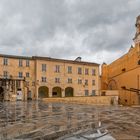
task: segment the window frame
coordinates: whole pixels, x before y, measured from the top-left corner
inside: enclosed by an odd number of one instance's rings
[[[85,86],[88,86],[88,79],[85,79]]]
[[[56,73],[60,73],[60,65],[55,65],[55,71]]]
[[[5,58],[4,56],[3,61],[3,65],[6,66],[8,65],[8,58]]]
[[[79,85],[82,84],[82,79],[78,79],[78,83]]]
[[[21,67],[23,66],[23,60],[21,59],[19,59],[19,63],[18,66]]]
[[[26,60],[26,67],[30,67],[30,60]]]
[[[19,78],[23,78],[23,72],[19,72],[18,75]]]
[[[55,83],[60,83],[60,78],[56,77],[55,78]]]
[[[96,80],[92,80],[92,86],[95,86]]]
[[[42,72],[46,72],[47,70],[47,65],[46,64],[42,64]]]
[[[68,66],[67,72],[70,74],[72,73],[72,66]]]
[[[92,69],[92,75],[95,76],[96,76],[96,69]]]
[[[78,67],[78,74],[80,74],[81,76],[82,72],[82,68],[80,67]]]
[[[29,78],[30,77],[30,73],[28,72],[26,72],[26,77]]]
[[[42,75],[41,82],[46,83],[47,82],[47,78],[43,76]]]
[[[85,68],[85,75],[89,75],[89,68]]]
[[[68,81],[66,81],[70,84],[72,84],[72,78],[68,78]]]
[[[8,71],[3,71],[3,76],[4,78],[8,78]]]
[[[89,90],[87,89],[85,89],[85,96],[89,96]]]

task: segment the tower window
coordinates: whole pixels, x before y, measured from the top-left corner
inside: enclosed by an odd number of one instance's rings
[[[138,65],[140,65],[140,59],[138,62]]]

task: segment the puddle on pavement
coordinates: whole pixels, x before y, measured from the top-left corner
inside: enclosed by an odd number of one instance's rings
[[[105,106],[83,105],[74,104],[54,103],[46,103],[41,101],[37,101],[23,102],[17,101],[19,102],[8,102],[0,103],[0,140],[11,139],[51,139],[55,139],[64,135],[72,133],[78,131],[82,131],[93,128],[93,127],[97,126],[99,119],[102,123],[102,126],[109,130],[112,136],[118,139],[124,138],[137,139],[140,137],[140,117],[139,115],[140,111],[140,107],[134,108],[130,107],[110,106]]]

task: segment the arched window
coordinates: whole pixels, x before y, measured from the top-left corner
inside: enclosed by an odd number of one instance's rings
[[[138,60],[138,65],[140,65],[140,60]]]

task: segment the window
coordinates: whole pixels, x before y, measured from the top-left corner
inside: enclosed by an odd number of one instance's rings
[[[78,74],[82,74],[82,68],[80,67],[78,67]]]
[[[78,79],[78,84],[82,84],[82,80],[80,79]]]
[[[92,85],[95,85],[95,80],[92,80]]]
[[[8,58],[4,58],[3,61],[3,65],[8,65]]]
[[[68,78],[68,83],[72,83],[72,78]]]
[[[29,81],[26,81],[26,86],[29,86]]]
[[[8,73],[9,72],[5,71],[3,73],[4,78],[7,78],[8,77]]]
[[[21,83],[18,79],[16,82],[16,87],[19,88],[20,88],[21,84]]]
[[[88,80],[85,80],[85,85],[88,85]]]
[[[60,83],[60,78],[55,78],[55,83]]]
[[[6,86],[6,81],[4,81],[6,80],[2,81],[2,86]]]
[[[42,64],[42,72],[46,72],[46,64]]]
[[[68,73],[72,73],[72,66],[68,66]]]
[[[88,96],[89,95],[89,91],[87,90],[85,90],[85,96]]]
[[[22,67],[22,59],[19,59],[19,67]]]
[[[125,72],[127,70],[124,68],[123,67],[122,72]]]
[[[32,82],[32,86],[35,86],[35,82]]]
[[[46,77],[42,77],[42,82],[47,82],[47,78]]]
[[[30,77],[30,75],[28,71],[26,74],[26,77]]]
[[[88,75],[89,73],[89,69],[87,67],[85,70],[85,75]]]
[[[21,72],[19,72],[19,78],[22,78],[23,77],[23,73]]]
[[[140,60],[138,60],[138,65],[140,65]]]
[[[96,95],[96,91],[94,90],[92,90],[92,96],[95,96]]]
[[[26,67],[29,67],[30,65],[30,61],[28,60],[26,60]]]
[[[57,65],[55,67],[55,72],[59,73],[60,71],[60,67],[61,66]]]
[[[92,69],[92,75],[96,76],[94,75],[96,75],[96,70],[94,69]]]

